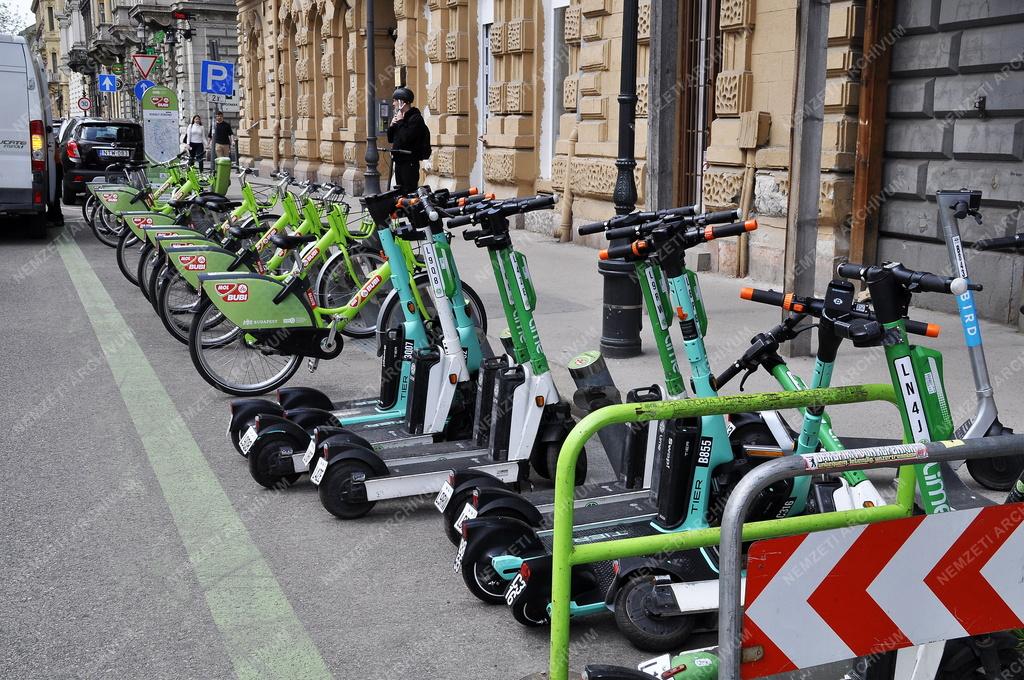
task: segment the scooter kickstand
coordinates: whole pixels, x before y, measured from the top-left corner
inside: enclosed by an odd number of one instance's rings
[[[307,367],[308,371],[312,374],[317,370],[319,362],[319,358],[310,357],[307,361]]]

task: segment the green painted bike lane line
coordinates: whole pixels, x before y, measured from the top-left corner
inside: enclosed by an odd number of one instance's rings
[[[171,399],[94,270],[74,240],[61,240],[57,248],[92,326],[157,479],[213,619],[221,634],[238,678],[331,678],[327,666],[228,498]]]

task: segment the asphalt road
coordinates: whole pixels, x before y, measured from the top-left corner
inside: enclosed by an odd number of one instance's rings
[[[276,677],[516,679],[547,667],[548,631],[522,628],[504,610],[477,603],[450,569],[453,548],[441,536],[440,520],[428,501],[382,503],[362,521],[342,522],[323,511],[310,484],[280,493],[259,488],[224,435],[229,397],[213,390],[195,373],[185,347],[169,336],[148,304],[118,271],[112,250],[97,242],[83,224],[72,221],[44,242],[0,236],[0,342],[3,349],[0,451],[7,462],[0,495],[0,665],[6,678],[165,678]],[[515,241],[529,255],[539,297],[538,322],[560,389],[572,395],[565,363],[579,351],[598,346],[601,286],[594,250],[568,245],[556,246],[534,234],[515,232]],[[702,282],[712,321],[708,351],[716,367],[741,353],[752,334],[777,322],[777,310],[738,301],[735,280],[708,276]],[[290,384],[316,387],[342,400],[374,392],[379,368],[367,343],[355,343],[312,375],[302,369]],[[1008,328],[983,326],[1005,424],[1022,428],[1019,374],[1024,365],[1019,336]],[[619,636],[609,615],[576,623],[571,654],[574,668],[590,661],[631,665],[651,655],[636,651]],[[946,371],[957,421],[969,413],[973,397],[955,316],[930,313],[921,317],[944,324],[946,331],[936,345],[947,351]],[[480,292],[492,316],[491,338],[501,330],[500,309],[484,254],[460,241],[455,247],[463,277]],[[897,436],[896,414],[868,405],[836,411],[837,431]],[[859,351],[836,375],[835,384],[886,380],[878,353]],[[654,382],[660,369],[650,352],[634,360],[609,362],[622,388]],[[754,376],[747,389],[771,388],[766,378]],[[809,362],[804,358],[791,363],[799,373],[808,374]],[[887,493],[891,473],[874,474]],[[609,469],[591,459],[598,479]]]

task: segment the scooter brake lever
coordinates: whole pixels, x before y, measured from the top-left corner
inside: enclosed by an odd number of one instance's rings
[[[745,383],[749,377],[755,373],[757,369],[755,365],[755,367],[749,368],[745,373],[739,384],[739,391],[744,391],[744,387]]]

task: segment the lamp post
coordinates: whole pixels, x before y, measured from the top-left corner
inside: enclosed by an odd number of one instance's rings
[[[380,193],[380,174],[378,169],[379,155],[377,147],[375,63],[375,47],[374,4],[371,0],[364,3],[366,13],[367,69],[366,95],[367,99],[367,144],[364,159],[366,166],[364,173],[364,195]]]
[[[638,0],[625,0],[623,10],[622,47],[619,104],[618,156],[615,162],[617,175],[613,196],[616,214],[628,214],[635,209],[637,194],[634,172],[636,166],[635,153],[636,80],[637,60]],[[642,295],[631,264],[622,259],[599,261],[598,269],[603,278],[603,316],[600,346],[603,353],[610,358],[625,358],[638,355],[641,350],[640,334],[642,305]],[[612,244],[617,245],[625,240],[613,240]]]

